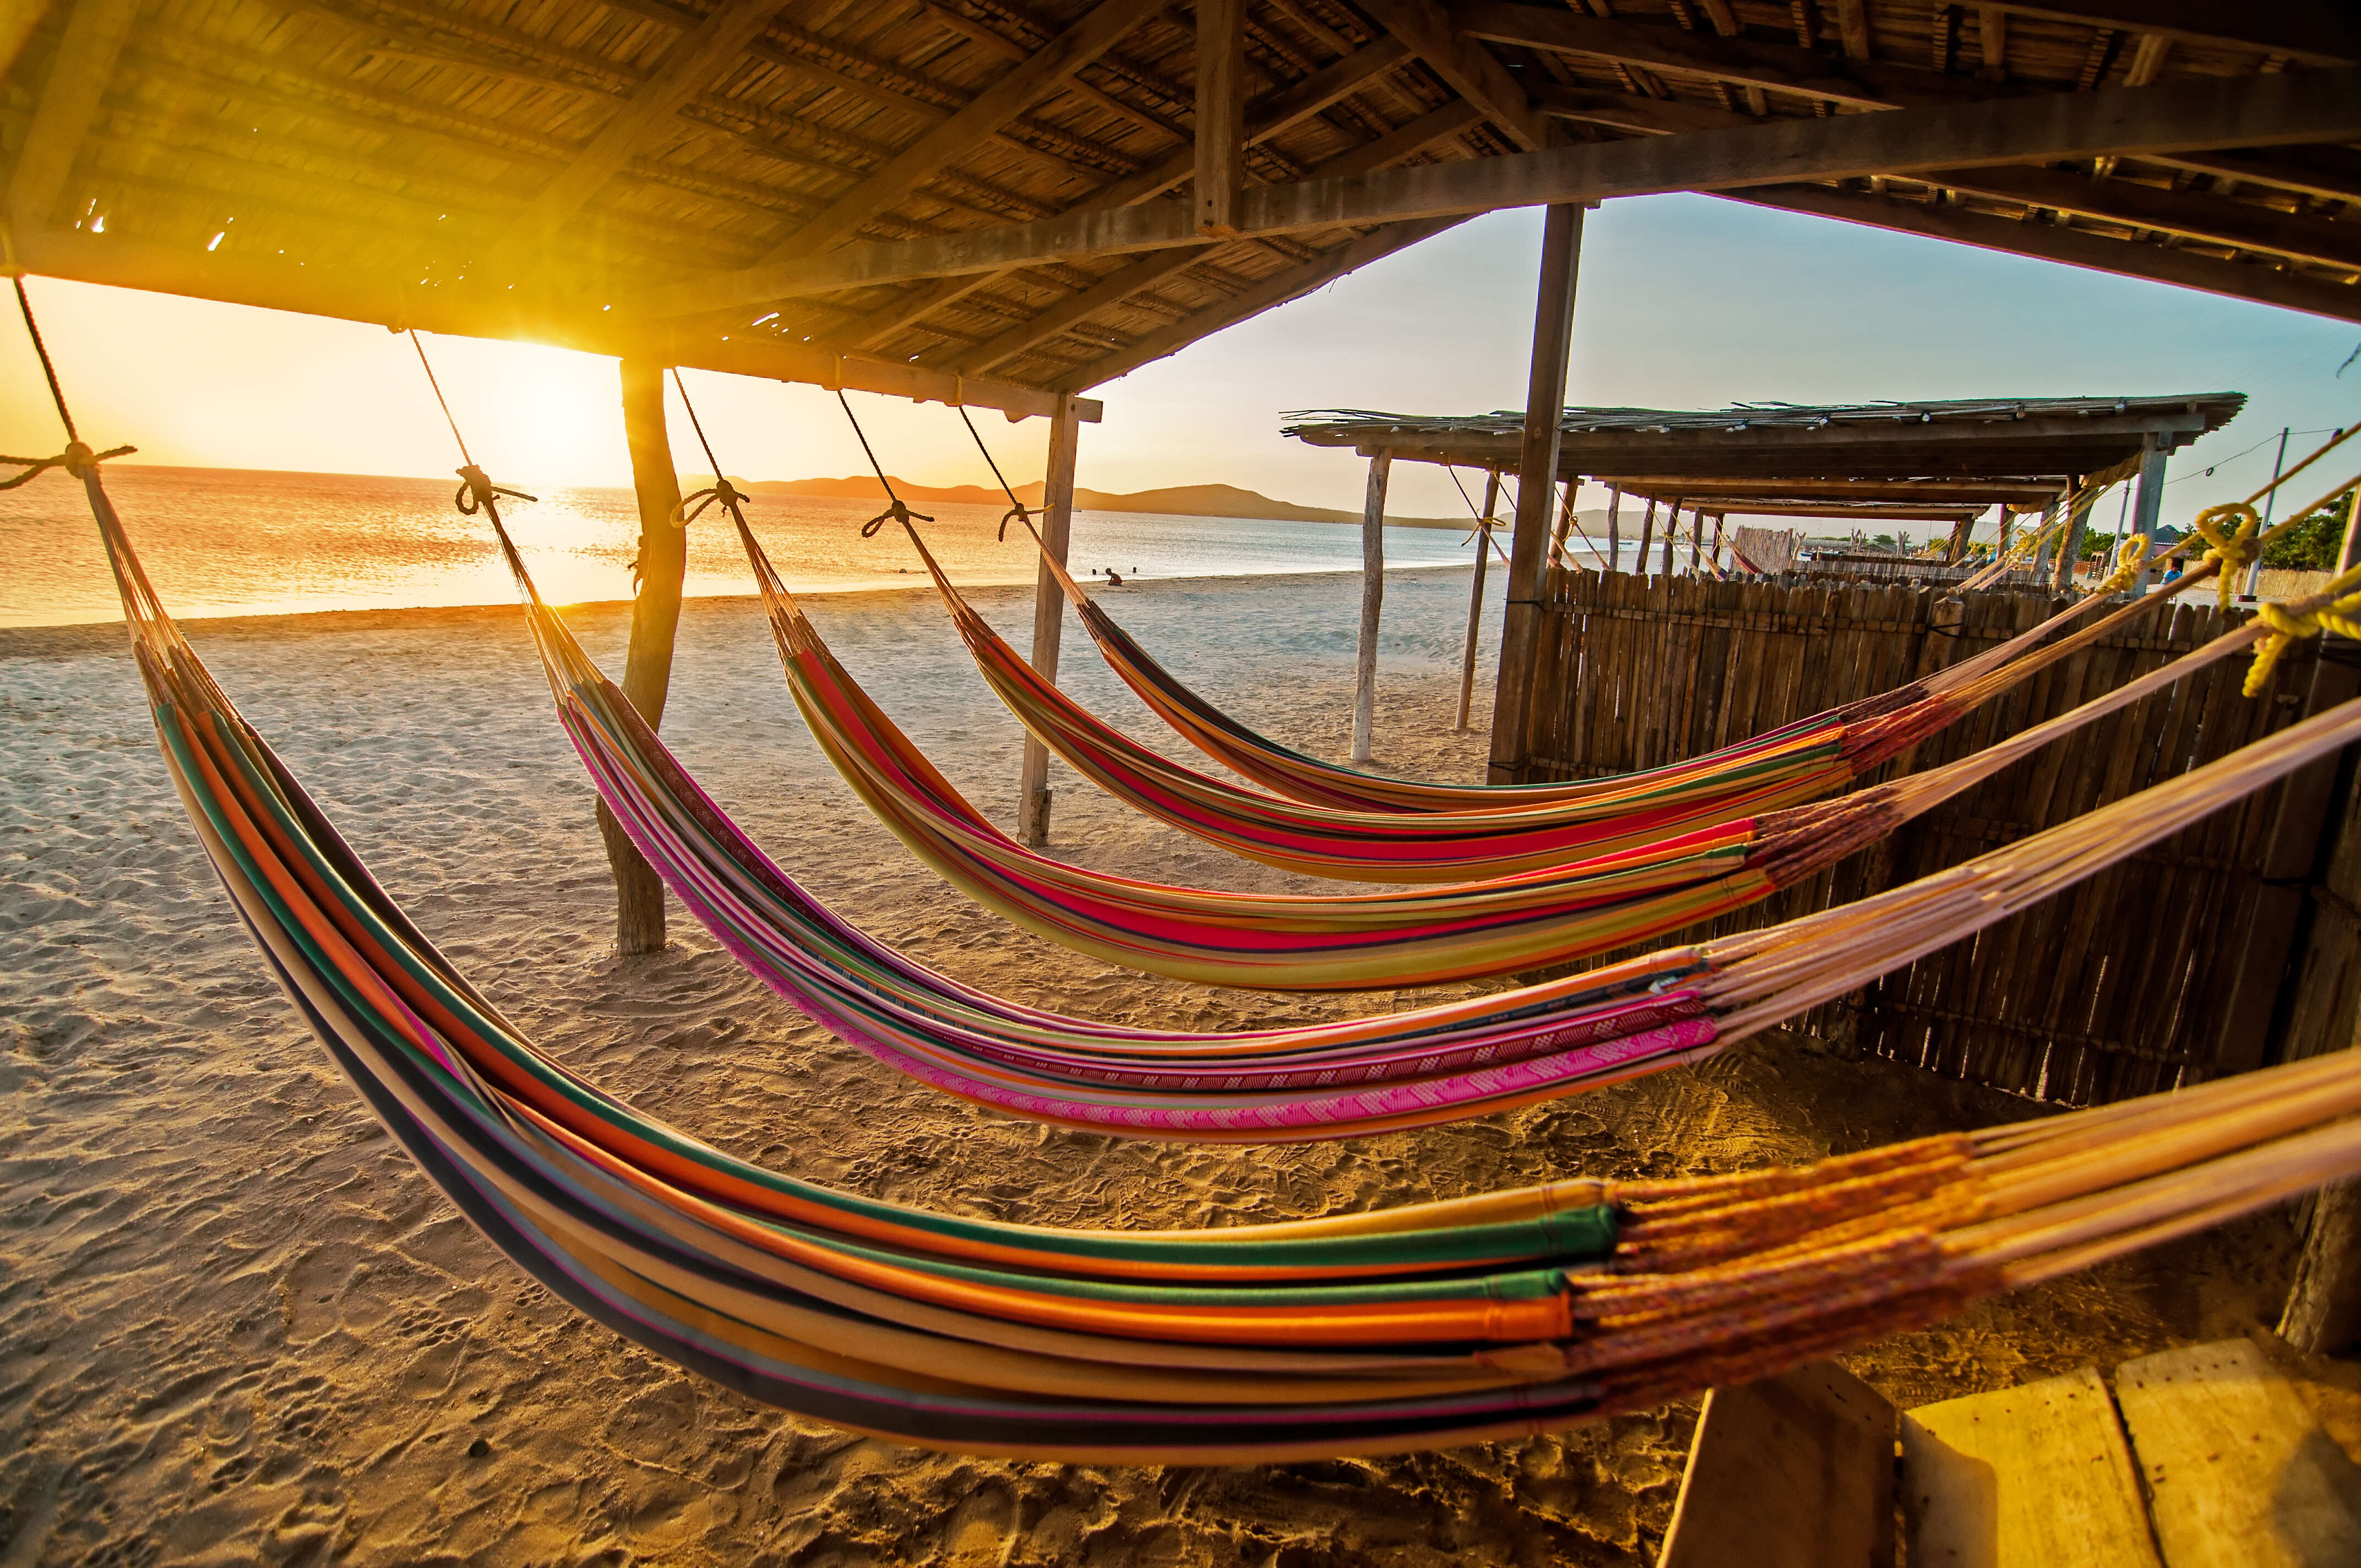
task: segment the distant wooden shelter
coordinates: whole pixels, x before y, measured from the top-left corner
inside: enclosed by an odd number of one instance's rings
[[[1570,407],[1558,419],[1554,471],[1544,470],[1537,502],[1562,538],[1572,510],[1551,499],[1556,483],[1597,482],[1610,488],[1607,561],[1622,565],[1620,506],[1627,496],[1644,502],[1635,570],[1647,571],[1652,546],[1661,538],[1661,571],[1674,570],[1682,510],[1691,512],[1690,567],[1708,555],[1706,521],[1712,519],[1716,549],[1728,516],[1815,517],[1850,530],[1920,521],[1951,525],[1956,556],[1974,519],[1993,510],[2038,512],[2096,477],[2137,477],[2132,530],[2150,532],[2157,523],[2168,455],[2234,419],[2246,401],[2241,392],[2168,396],[1905,401],[1816,406],[1767,402],[1706,411]],[[1370,460],[1369,518],[1382,518],[1386,477],[1396,461],[1521,472],[1525,484],[1529,421],[1522,410],[1464,416],[1415,416],[1339,409],[1291,414],[1282,433],[1312,445],[1351,448]],[[1524,783],[1532,762],[1521,742],[1533,729],[1532,643],[1503,650],[1494,711],[1492,782]],[[1363,682],[1374,672],[1375,582],[1364,620]],[[2053,561],[2059,582],[2073,570],[2079,532]]]

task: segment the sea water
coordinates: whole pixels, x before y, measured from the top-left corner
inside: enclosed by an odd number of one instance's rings
[[[516,594],[483,518],[460,515],[452,505],[456,480],[109,465],[106,487],[158,589],[175,615],[189,617],[509,603]],[[1170,579],[1359,570],[1360,529],[1331,523],[1077,511],[1069,558],[1078,574]],[[79,483],[54,471],[0,497],[0,625],[64,624],[120,619],[118,599]],[[535,501],[506,504],[502,515],[544,598],[560,604],[630,598],[639,530],[634,497],[625,488],[543,489]],[[910,542],[892,524],[862,537],[878,502],[762,495],[747,508],[749,521],[790,589],[818,591],[918,586],[925,580]],[[925,538],[955,580],[969,585],[1031,583],[1038,557],[1019,528],[999,542],[1001,508],[923,502]],[[723,514],[712,510],[690,525],[686,592],[699,597],[752,592],[742,552]],[[1387,528],[1384,543],[1388,568],[1473,565],[1474,543],[1448,529]]]

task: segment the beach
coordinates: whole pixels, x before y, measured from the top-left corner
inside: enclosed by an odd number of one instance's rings
[[[0,1086],[16,1112],[0,1141],[0,1567],[71,1563],[1220,1564],[1649,1564],[1670,1514],[1697,1409],[1689,1403],[1521,1441],[1400,1457],[1231,1469],[1078,1467],[945,1456],[840,1432],[756,1405],[642,1353],[534,1287],[460,1219],[377,1124],[269,979],[210,872],[168,784],[119,626],[0,630]],[[675,906],[669,950],[626,961],[612,953],[612,895],[588,784],[557,725],[518,609],[501,605],[209,619],[189,627],[199,653],[423,930],[499,1004],[570,1068],[735,1155],[879,1198],[1035,1223],[1153,1227],[1249,1223],[1445,1197],[1573,1175],[1664,1177],[1779,1163],[2044,1113],[2029,1102],[1774,1035],[1708,1063],[1556,1103],[1410,1135],[1278,1148],[1189,1147],[1050,1130],[961,1104],[899,1077],[805,1020],[742,971]],[[1447,992],[1294,997],[1221,991],[1105,968],[1021,932],[943,886],[867,816],[803,731],[752,601],[718,596],[687,602],[663,734],[714,795],[794,875],[871,933],[971,983],[1073,1014],[1206,1030],[1389,1010]],[[2286,1287],[2295,1233],[2282,1211],[1976,1308],[1845,1360],[1904,1407],[2269,1327]],[[1274,739],[1332,759],[1346,754],[1357,577],[1337,573],[1157,579],[1107,594],[1109,609],[1186,681]],[[931,594],[895,589],[812,596],[807,608],[842,661],[959,787],[1005,825],[1014,822],[1020,731],[983,686]],[[1375,766],[1433,778],[1480,779],[1492,667],[1484,661],[1470,733],[1452,734],[1469,574],[1456,565],[1389,575]],[[1138,816],[1054,764],[1053,852],[1109,871],[1219,888],[1334,889],[1235,859]],[[1060,684],[1142,740],[1199,762],[1115,681],[1069,620]],[[2361,1453],[2361,1366],[2283,1360],[2334,1440]],[[602,602],[567,612],[594,657],[620,671],[629,606]],[[983,587],[977,607],[1025,647],[1030,590]],[[1496,645],[1502,575],[1493,574],[1487,642]]]

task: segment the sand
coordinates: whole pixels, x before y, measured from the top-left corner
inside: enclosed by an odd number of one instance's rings
[[[849,1436],[756,1406],[645,1354],[548,1298],[465,1224],[380,1131],[262,972],[170,795],[119,629],[0,632],[0,1085],[14,1113],[0,1127],[0,1565],[221,1562],[1069,1564],[1647,1563],[1663,1534],[1696,1412],[1686,1404],[1526,1442],[1394,1459],[1237,1469],[1130,1469],[971,1461]],[[502,1005],[573,1067],[741,1155],[877,1196],[1030,1222],[1161,1225],[1324,1213],[1579,1173],[1671,1175],[1813,1157],[2040,1109],[1883,1062],[1841,1061],[1797,1039],[1757,1041],[1714,1063],[1562,1103],[1420,1134],[1314,1146],[1206,1150],[1050,1131],[962,1106],[896,1077],[789,1012],[676,914],[670,951],[619,961],[589,791],[555,727],[517,610],[499,608],[192,622],[199,650],[423,927]],[[1018,932],[939,885],[867,817],[802,732],[748,601],[690,603],[665,734],[719,798],[788,868],[871,930],[972,981],[1069,1011],[1213,1028],[1400,1006],[1410,994],[1307,999],[1220,992],[1102,968]],[[1914,1404],[2260,1327],[2275,1316],[2292,1251],[2289,1217],[2277,1212],[1871,1347],[1850,1364],[1900,1403]],[[1353,578],[1158,583],[1112,598],[1116,613],[1215,699],[1274,735],[1329,756],[1346,749]],[[928,597],[893,593],[814,600],[814,617],[852,670],[980,804],[1013,817],[1017,742]],[[1434,777],[1480,777],[1482,737],[1449,734],[1467,575],[1445,570],[1390,581],[1378,763]],[[1100,867],[1222,886],[1307,886],[1151,825],[1060,771],[1056,850]],[[2290,1362],[2337,1440],[2361,1452],[2361,1367]],[[1171,743],[1070,631],[1067,685],[1146,740]],[[619,666],[626,611],[603,605],[574,616],[594,654]],[[991,589],[980,603],[1006,630],[1029,621],[1026,598]]]

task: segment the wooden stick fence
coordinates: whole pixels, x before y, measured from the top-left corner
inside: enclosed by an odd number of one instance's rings
[[[2128,1097],[2349,1043],[2361,994],[2361,839],[2350,766],[2322,765],[2215,816],[2034,911],[1933,955],[1799,1021],[1798,1027],[1839,1045],[2037,1098],[2082,1105]],[[1931,587],[1792,585],[1558,572],[1552,575],[1538,649],[1532,779],[1593,777],[1674,762],[1904,683],[2035,625],[2066,601],[2044,594],[1985,593],[1946,600]],[[2241,696],[2245,660],[2225,661],[2025,761],[1829,872],[1714,926],[1716,933],[1780,921],[1916,878],[2177,775],[2353,694],[2357,672],[2308,646],[2290,653],[2261,698]],[[2158,612],[2140,630],[2081,652],[1931,740],[1903,765],[1924,767],[1971,752],[2172,659],[2243,620],[2206,598]]]

